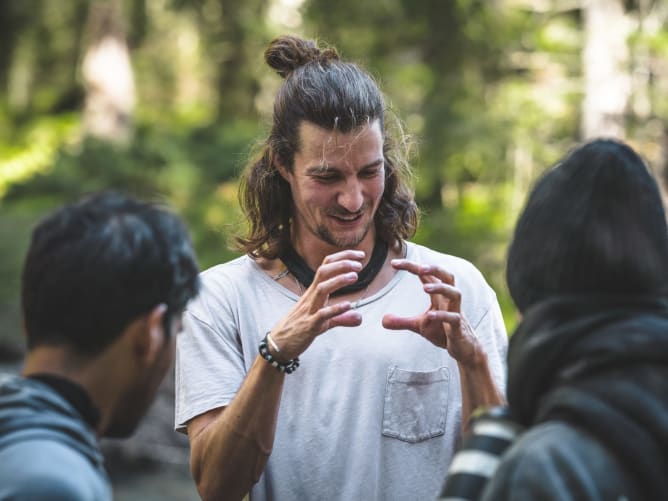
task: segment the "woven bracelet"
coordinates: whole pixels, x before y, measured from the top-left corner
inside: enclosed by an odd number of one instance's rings
[[[299,365],[299,358],[297,357],[285,363],[278,362],[270,353],[268,347],[267,340],[267,336],[265,336],[259,345],[259,352],[260,356],[268,362],[275,368],[280,372],[290,374],[296,370]]]

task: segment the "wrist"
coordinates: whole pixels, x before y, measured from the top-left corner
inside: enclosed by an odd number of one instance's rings
[[[258,349],[260,356],[265,360],[273,367],[280,372],[290,374],[296,370],[299,366],[299,358],[297,357],[285,361],[280,355],[280,349],[269,333],[260,341]]]
[[[469,373],[472,372],[488,372],[489,370],[488,359],[486,354],[476,343],[476,345],[471,354],[465,358],[457,361],[460,370],[464,370]]]

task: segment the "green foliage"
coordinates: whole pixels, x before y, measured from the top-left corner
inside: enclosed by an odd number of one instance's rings
[[[18,269],[32,223],[47,210],[89,191],[114,188],[170,203],[187,220],[203,268],[237,255],[229,249],[234,234],[243,224],[236,197],[237,178],[255,142],[267,132],[259,117],[270,116],[273,95],[281,80],[263,64],[262,52],[271,38],[280,33],[296,33],[335,45],[345,59],[359,62],[377,78],[386,94],[389,110],[401,120],[419,147],[415,161],[417,198],[426,215],[415,239],[435,249],[465,257],[481,268],[497,291],[509,328],[516,320],[504,283],[503,262],[511,229],[533,180],[578,140],[581,103],[583,99],[581,55],[585,43],[582,8],[549,3],[472,0],[380,0],[375,2],[303,0],[118,0],[131,55],[137,93],[131,142],[121,147],[87,137],[82,116],[87,89],[81,84],[81,62],[92,38],[89,13],[104,1],[74,0],[62,3],[39,0],[0,3],[0,95],[0,279],[0,322],[17,314]],[[660,152],[668,115],[665,62],[668,51],[666,13],[653,2],[643,7],[629,4],[627,14],[637,19],[639,29],[629,37],[634,83],[646,75],[647,85],[631,101],[628,132],[650,152]],[[286,26],[275,16],[291,9],[294,25]]]
[[[227,248],[229,229],[239,224],[241,215],[236,207],[235,182],[246,158],[246,152],[259,133],[258,123],[250,121],[239,122],[226,126],[214,124],[195,128],[159,128],[154,124],[137,125],[133,142],[126,148],[89,138],[74,146],[64,144],[54,153],[51,165],[28,181],[14,185],[5,198],[5,205],[11,206],[26,199],[52,197],[60,201],[72,200],[86,193],[107,189],[122,190],[143,198],[163,200],[167,201],[183,214],[190,226],[194,241],[210,252],[200,252],[200,257],[207,266],[215,263],[205,256],[225,257],[231,255]]]

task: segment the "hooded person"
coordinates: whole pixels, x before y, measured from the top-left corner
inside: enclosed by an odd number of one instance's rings
[[[527,429],[502,456],[500,465],[481,496],[486,500],[638,500],[663,499],[668,491],[668,290],[668,232],[660,190],[646,165],[629,146],[612,140],[595,140],[575,149],[537,182],[519,219],[508,255],[507,278],[510,292],[523,318],[511,339],[508,356],[508,404],[513,419]]]

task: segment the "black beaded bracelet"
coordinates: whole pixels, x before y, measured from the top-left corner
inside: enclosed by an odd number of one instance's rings
[[[259,352],[261,356],[275,368],[280,372],[284,372],[290,374],[296,370],[299,365],[299,358],[297,357],[285,363],[278,362],[270,353],[268,347],[267,340],[267,336],[265,336],[259,345]]]

